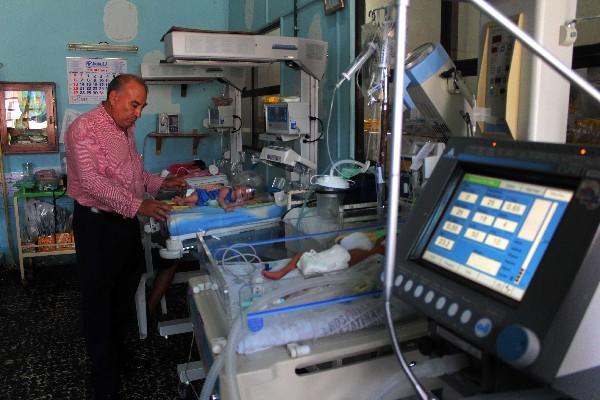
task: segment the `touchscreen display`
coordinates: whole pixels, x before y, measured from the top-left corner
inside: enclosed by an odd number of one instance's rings
[[[463,177],[446,210],[425,248],[422,259],[517,301],[521,301],[529,285],[573,194],[570,190],[468,173]]]

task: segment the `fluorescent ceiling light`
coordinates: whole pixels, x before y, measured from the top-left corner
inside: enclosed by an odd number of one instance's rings
[[[69,50],[94,51],[120,52],[137,53],[138,49],[138,46],[132,45],[128,45],[110,44],[106,42],[101,42],[99,43],[68,43],[67,47]]]

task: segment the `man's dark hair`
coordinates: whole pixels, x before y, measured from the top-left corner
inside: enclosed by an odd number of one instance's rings
[[[113,91],[119,91],[127,82],[134,81],[144,86],[146,94],[148,93],[148,87],[144,79],[136,75],[132,74],[120,74],[113,79],[109,84],[107,88],[107,100],[109,95]]]

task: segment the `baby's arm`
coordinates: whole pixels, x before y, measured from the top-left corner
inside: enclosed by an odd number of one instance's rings
[[[230,190],[234,190],[229,188],[228,188],[224,188],[220,190],[218,199],[219,205],[223,208],[225,212],[229,212],[233,210],[235,208],[241,206],[245,204],[245,201],[241,199],[237,199],[233,202],[229,203],[226,202],[226,198],[228,195]]]
[[[190,196],[184,197],[177,196],[173,198],[173,201],[178,205],[196,205],[196,204],[198,200],[198,195],[196,191],[194,190],[192,194]]]
[[[231,211],[230,205],[226,201],[226,197],[228,196],[229,192],[231,189],[226,187],[221,189],[220,189],[218,198],[217,200],[219,204],[226,212]]]

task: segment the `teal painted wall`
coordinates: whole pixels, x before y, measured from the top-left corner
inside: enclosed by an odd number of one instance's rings
[[[67,81],[65,57],[122,57],[128,59],[128,72],[139,73],[140,62],[160,59],[164,51],[160,38],[172,26],[190,27],[219,30],[227,29],[229,22],[229,2],[218,0],[179,0],[172,2],[157,0],[65,0],[51,1],[29,0],[1,0],[0,5],[0,35],[2,41],[0,81],[23,82],[55,81],[57,88],[57,116],[60,130],[65,109],[68,108],[83,112],[95,107],[91,105],[69,105],[67,95]],[[144,143],[144,137],[156,128],[156,113],[160,111],[161,104],[180,110],[183,131],[190,131],[194,128],[200,129],[212,96],[221,93],[222,86],[216,83],[189,86],[187,96],[182,99],[178,86],[170,86],[166,89],[150,85],[150,101],[153,94],[160,96],[159,104],[150,104],[137,122],[136,137],[139,151],[145,155],[145,165],[148,170],[156,172],[175,162],[192,160],[191,140],[183,139],[165,141],[160,157],[154,154],[154,141],[149,139]],[[130,6],[137,10],[137,35],[127,42],[139,46],[138,54],[83,52],[67,51],[67,42],[114,42],[104,30],[105,5],[114,5]],[[5,172],[20,171],[23,161],[32,162],[36,168],[51,167],[60,168],[59,153],[28,155],[4,155]],[[208,160],[221,158],[219,138],[215,136],[200,142],[198,158]],[[6,253],[7,242],[4,213],[0,217],[0,252]]]
[[[324,78],[320,83],[320,93],[319,116],[326,126],[333,89],[340,74],[354,58],[354,30],[355,10],[354,1],[346,1],[346,8],[327,16],[324,13],[322,0],[298,0],[298,36],[326,41],[329,45],[327,71]],[[269,0],[230,0],[229,29],[241,31],[257,31],[275,22],[279,22],[282,36],[294,36],[293,19],[293,1]],[[337,91],[329,134],[330,148],[334,161],[354,156],[354,92],[352,84],[346,83]],[[319,171],[325,171],[330,163],[328,158],[325,139],[319,143]],[[286,77],[290,81],[290,75],[283,66],[282,73],[282,88],[286,90]]]

